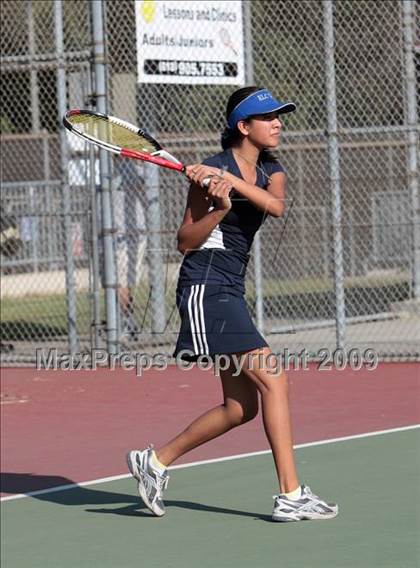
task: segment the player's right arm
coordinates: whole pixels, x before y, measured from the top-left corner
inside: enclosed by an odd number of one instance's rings
[[[220,178],[214,177],[211,181],[210,185],[207,191],[199,185],[191,184],[183,220],[177,235],[178,245],[178,250],[183,254],[200,247],[206,240],[214,229],[222,220],[231,208],[231,202],[229,198],[229,193],[232,188],[228,183]]]

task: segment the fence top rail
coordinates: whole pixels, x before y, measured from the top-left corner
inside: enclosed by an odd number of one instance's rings
[[[52,63],[57,61],[57,52],[47,52],[43,53],[16,55],[0,56],[0,62],[2,65],[5,64],[27,63],[50,62]],[[91,54],[91,50],[85,49],[87,50],[71,51],[66,51],[63,55],[65,59],[70,60],[80,58],[90,58]]]
[[[25,181],[5,182],[1,182],[1,186],[4,190],[20,188],[31,188],[29,187],[35,188],[39,187],[41,188],[46,186],[51,187],[55,187],[60,188],[63,182],[60,180],[36,180],[32,181]]]
[[[23,133],[5,134],[1,134],[1,138],[2,142],[19,141],[25,141],[43,139],[41,140],[48,139],[57,138],[58,134],[56,133],[52,133],[45,129],[35,133]]]
[[[187,135],[177,132],[170,133],[166,132],[160,132],[159,139],[166,144],[174,144],[178,145],[204,143],[211,144],[215,143],[219,144],[220,133],[216,132],[203,132]],[[406,133],[412,130],[412,126],[404,125],[396,126],[381,126],[358,128],[345,128],[336,130],[338,134],[347,136],[356,135]],[[23,133],[1,134],[1,140],[4,142],[43,139],[56,138],[59,133],[52,133],[44,129],[37,133]],[[296,138],[325,138],[328,134],[325,129],[307,131],[303,130],[296,131],[288,130],[284,134],[284,140]],[[420,131],[420,125],[416,125],[416,131]]]
[[[201,132],[193,134],[185,134],[177,132],[169,133],[164,131],[159,133],[159,140],[166,144],[173,143],[177,143],[181,145],[187,142],[194,143],[211,143],[215,142],[219,145],[220,136],[220,132]],[[358,128],[337,128],[337,134],[345,136],[358,135],[387,134],[400,134],[407,133],[412,130],[412,126],[406,125],[401,125],[387,126],[377,126]],[[325,138],[328,134],[327,130],[323,129],[313,130],[292,130],[288,129],[283,135],[284,140],[295,138]],[[416,130],[420,130],[420,125],[418,125]]]

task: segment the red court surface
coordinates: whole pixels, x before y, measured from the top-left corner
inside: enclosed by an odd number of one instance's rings
[[[132,371],[117,370],[77,371],[40,371],[24,368],[2,369],[1,419],[2,423],[2,483],[3,495],[30,491],[126,473],[125,454],[128,449],[145,447],[152,441],[157,447],[176,434],[198,415],[222,401],[219,380],[211,371],[185,371],[172,367],[164,372],[157,370],[146,371],[140,379]],[[309,370],[289,371],[291,407],[296,444],[416,424],[420,422],[420,363],[383,363],[374,371],[365,370],[319,371],[315,363]],[[260,417],[187,454],[179,463],[188,462],[268,449]]]

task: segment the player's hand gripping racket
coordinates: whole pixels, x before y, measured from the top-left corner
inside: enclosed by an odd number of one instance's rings
[[[143,130],[121,119],[112,116],[108,116],[94,111],[74,109],[67,112],[63,118],[63,124],[69,131],[85,140],[111,152],[127,158],[142,160],[183,173],[185,172],[185,165],[167,151],[151,136]],[[211,178],[206,178],[202,184],[207,187]]]

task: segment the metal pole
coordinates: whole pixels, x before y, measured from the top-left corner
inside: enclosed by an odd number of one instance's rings
[[[49,136],[48,132],[45,128],[42,133],[43,151],[43,160],[44,180],[48,182],[51,178],[50,171],[49,141]],[[53,268],[53,239],[47,239],[48,259],[48,266],[51,271]],[[48,184],[45,188],[46,194],[46,202],[51,204],[51,188]],[[55,232],[55,227],[53,222],[50,222],[50,226]]]
[[[144,168],[144,172],[146,200],[146,218],[148,238],[148,244],[147,248],[148,258],[149,280],[151,310],[152,332],[157,334],[164,332],[166,325],[165,286],[164,265],[163,263],[161,237],[161,222],[159,192],[159,170],[155,165],[145,163]]]
[[[74,269],[74,262],[72,253],[71,216],[71,210],[70,191],[68,181],[68,149],[65,129],[62,123],[62,117],[66,111],[66,77],[64,51],[63,19],[62,0],[54,0],[54,14],[57,67],[57,99],[60,136],[61,173],[62,187],[63,211],[63,221],[65,246],[64,251],[66,268],[65,273],[68,329],[69,343],[69,350],[71,354],[75,354],[77,350],[76,305]]]
[[[411,196],[412,207],[413,239],[412,264],[412,294],[414,299],[420,299],[420,204],[418,174],[418,123],[416,97],[416,77],[414,57],[414,3],[410,0],[403,0],[402,4],[403,12],[403,26],[405,61],[406,103],[406,122],[408,129],[408,184]]]
[[[264,313],[263,294],[262,271],[262,265],[261,242],[260,234],[258,231],[255,236],[253,245],[254,249],[254,267],[255,289],[256,311],[256,319],[257,327],[261,334],[264,334]]]
[[[30,84],[31,104],[32,126],[32,132],[37,133],[40,129],[39,98],[37,71],[34,65],[32,65],[30,72]],[[28,44],[30,60],[33,64],[36,49],[36,41],[33,8],[33,1],[29,0],[26,4],[28,23]]]
[[[30,227],[32,248],[33,264],[34,272],[38,272],[39,267],[38,263],[39,257],[39,231],[38,225],[39,219],[36,215],[36,202],[34,193],[37,191],[42,190],[42,188],[35,188],[31,185],[29,188],[29,199],[31,216],[30,219]]]
[[[105,298],[107,330],[107,349],[109,354],[116,354],[118,350],[117,319],[117,302],[116,291],[117,281],[113,237],[114,233],[111,196],[110,161],[108,152],[101,149],[99,153],[102,215],[102,229],[104,253],[104,276]],[[107,93],[104,27],[104,4],[102,0],[95,0],[90,3],[92,9],[93,41],[94,67],[95,71],[96,105],[98,111],[107,114]]]
[[[253,245],[254,267],[255,300],[256,312],[256,322],[258,330],[263,334],[264,332],[264,306],[263,289],[262,274],[263,270],[262,265],[261,240],[260,231],[255,234]],[[248,0],[244,0],[243,5],[244,33],[245,73],[245,85],[252,85],[254,82],[253,56],[252,47],[252,25],[251,2]]]
[[[100,269],[99,246],[98,242],[99,234],[99,210],[98,195],[96,181],[96,166],[97,160],[95,156],[95,150],[92,144],[85,144],[88,147],[85,155],[86,161],[86,189],[90,197],[90,235],[89,284],[91,303],[91,327],[90,331],[91,347],[97,350],[100,346],[100,333],[101,324],[100,301]],[[85,79],[82,84],[86,89],[83,91],[84,99],[88,98],[91,101],[93,97],[93,85],[91,69],[84,69],[84,75]]]
[[[152,164],[144,163],[144,182],[146,199],[145,216],[147,232],[147,259],[149,286],[149,299],[151,322],[151,333],[156,334],[164,333],[166,326],[165,275],[165,269],[162,244],[160,198],[160,175],[159,168]],[[149,108],[145,109],[138,105],[139,121],[144,123],[147,130],[153,134],[156,128],[156,117],[157,107],[155,98],[159,91],[161,85],[148,85]]]
[[[244,50],[246,59],[244,63],[245,65],[245,81],[248,85],[252,85],[254,80],[253,54],[252,47],[252,23],[251,0],[245,0],[243,3],[244,34]]]
[[[91,279],[92,309],[91,340],[92,344],[95,349],[99,349],[99,331],[101,326],[100,307],[100,293],[99,289],[100,285],[99,270],[98,230],[98,212],[95,173],[95,152],[93,146],[89,144],[89,171],[90,173],[88,185],[90,196],[91,232],[91,257],[90,261]]]
[[[339,152],[337,126],[337,109],[335,75],[335,54],[333,4],[332,0],[324,0],[324,37],[327,114],[327,126],[330,180],[332,207],[333,241],[334,265],[334,278],[336,309],[336,342],[337,348],[344,348],[345,344],[346,325],[343,258],[342,225],[341,198]]]

